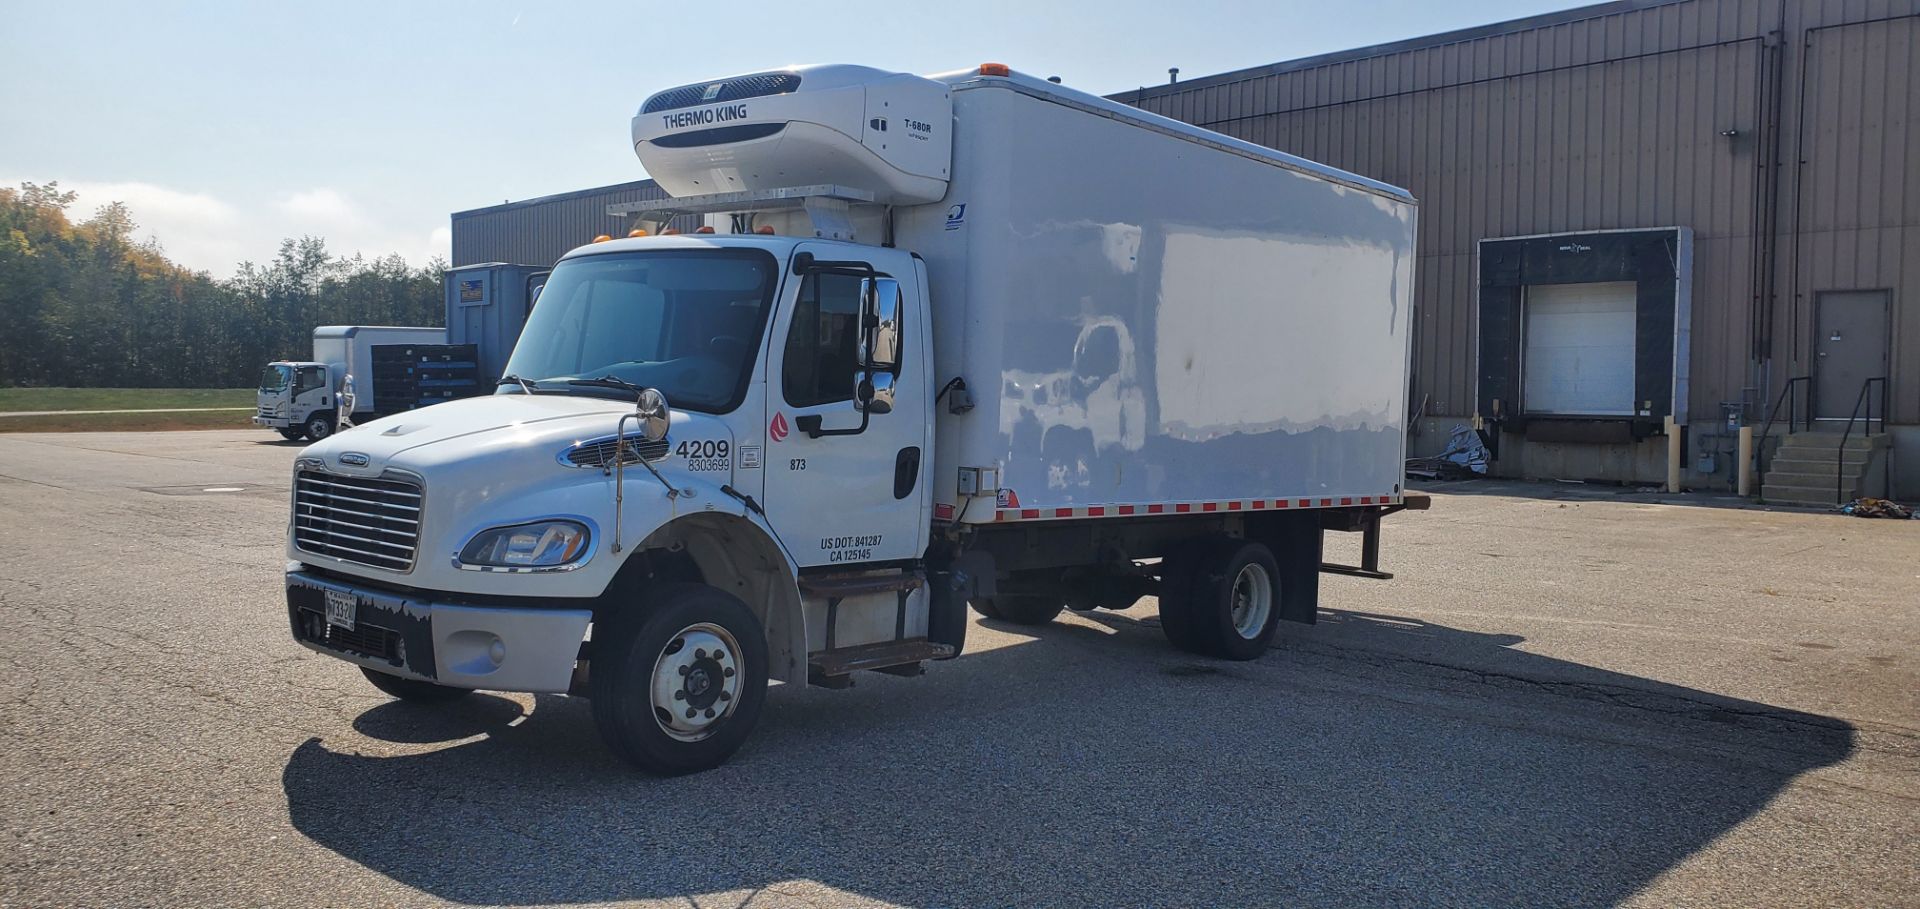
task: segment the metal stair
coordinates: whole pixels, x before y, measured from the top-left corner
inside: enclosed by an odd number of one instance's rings
[[[1836,432],[1803,431],[1790,434],[1783,439],[1767,465],[1762,490],[1762,501],[1778,504],[1829,506],[1840,504],[1868,494],[1884,495],[1885,490],[1876,488],[1870,470],[1891,444],[1890,434],[1854,435],[1843,440]]]

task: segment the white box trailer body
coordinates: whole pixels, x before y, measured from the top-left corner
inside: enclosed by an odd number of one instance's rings
[[[1166,637],[1188,651],[1242,661],[1262,655],[1281,620],[1314,622],[1321,571],[1377,577],[1380,518],[1425,500],[1402,489],[1416,207],[1405,191],[992,66],[923,78],[852,66],[799,67],[685,85],[650,96],[631,124],[638,155],[675,199],[609,207],[657,230],[684,214],[710,216],[700,235],[634,236],[583,245],[555,264],[494,394],[378,420],[309,448],[296,462],[286,608],[297,641],[359,665],[382,691],[431,701],[474,688],[591,695],[604,739],[625,759],[653,771],[682,772],[720,763],[752,729],[768,679],[843,688],[860,669],[909,673],[962,652],[969,606],[991,619],[1037,625],[1068,609],[1124,608],[1155,595]],[[1323,563],[1326,530],[1364,532],[1360,566]]]
[[[354,416],[373,413],[376,395],[373,350],[375,346],[417,344],[434,345],[447,343],[447,330],[443,328],[383,326],[320,326],[313,331],[314,361],[327,364],[336,371],[336,383],[347,374],[355,378]]]
[[[955,91],[955,175],[944,205],[896,209],[898,243],[928,260],[939,375],[967,377],[980,411],[940,418],[935,473],[944,506],[965,504],[951,489],[960,467],[1000,467],[998,508],[968,508],[968,522],[1112,514],[1161,506],[1262,507],[1384,499],[1402,493],[1416,208],[1406,195],[1257,147],[1238,145],[1113,104],[1010,77]]]

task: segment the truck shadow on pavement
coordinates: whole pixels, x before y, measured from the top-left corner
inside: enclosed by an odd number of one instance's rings
[[[1289,627],[1273,652],[1255,663],[1209,662],[1170,650],[1149,615],[1100,613],[1038,629],[986,626],[1036,637],[938,665],[919,681],[865,675],[851,692],[777,686],[756,735],[728,766],[689,778],[651,779],[616,763],[598,743],[585,703],[543,695],[529,714],[515,701],[481,694],[451,708],[387,703],[360,714],[353,728],[402,756],[359,756],[368,743],[347,731],[298,746],[282,773],[292,823],[304,836],[369,869],[445,900],[491,904],[592,902],[742,892],[760,906],[844,893],[911,906],[1383,905],[1590,906],[1618,903],[1763,807],[1798,774],[1845,759],[1855,736],[1847,723],[1557,661],[1511,648],[1519,639],[1360,613],[1327,612],[1317,627]]]

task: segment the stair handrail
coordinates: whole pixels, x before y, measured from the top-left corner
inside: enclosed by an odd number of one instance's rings
[[[1807,411],[1807,427],[1811,429],[1812,411],[1810,396],[1811,379],[1811,375],[1789,378],[1770,410],[1754,449],[1756,487],[1764,482],[1766,441],[1783,405],[1788,409],[1787,429],[1790,435],[1798,418],[1798,405],[1792,394],[1796,385],[1805,385],[1809,397]]]
[[[1863,382],[1854,408],[1838,446],[1836,457],[1836,502],[1845,502],[1844,486],[1846,445],[1856,422],[1860,420],[1862,407],[1866,410],[1864,435],[1871,437],[1873,418],[1873,398],[1868,394],[1876,382],[1880,385],[1880,412],[1881,430],[1885,430],[1887,399],[1887,376],[1866,378]],[[1867,459],[1870,465],[1872,454],[1872,449],[1870,441]]]

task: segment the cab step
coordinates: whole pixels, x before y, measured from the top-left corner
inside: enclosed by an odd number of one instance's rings
[[[818,652],[809,657],[809,683],[828,687],[846,687],[851,673],[864,670],[886,670],[898,667],[909,667],[924,661],[944,659],[954,655],[954,648],[948,644],[934,643],[923,637],[900,639]],[[894,674],[918,675],[909,669]]]

